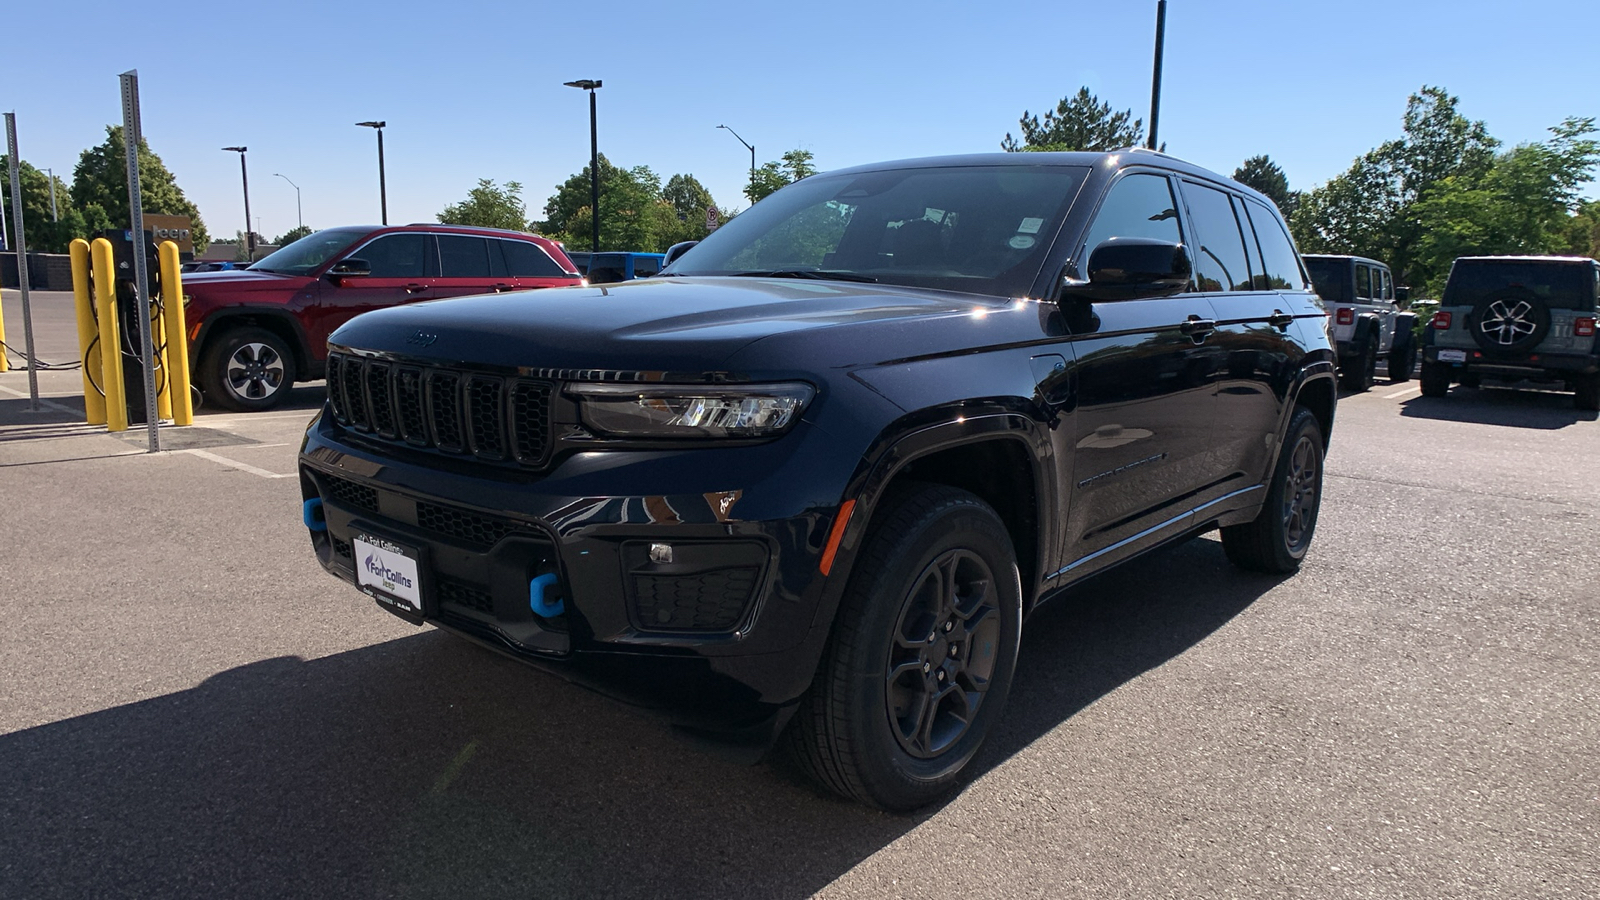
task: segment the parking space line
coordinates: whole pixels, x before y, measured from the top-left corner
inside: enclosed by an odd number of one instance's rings
[[[175,452],[187,453],[267,479],[279,479],[295,477],[297,473],[280,474],[271,472],[267,470],[200,449],[188,449]]]
[[[1383,399],[1395,399],[1421,390],[1420,386],[1413,386],[1391,394],[1383,395]]]

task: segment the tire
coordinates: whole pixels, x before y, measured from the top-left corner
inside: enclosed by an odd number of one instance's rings
[[[1531,292],[1518,288],[1512,288],[1483,298],[1473,308],[1469,322],[1469,332],[1484,352],[1495,356],[1518,355],[1534,349],[1551,329],[1551,313],[1544,300]]]
[[[1574,399],[1574,405],[1576,409],[1584,411],[1600,411],[1600,372],[1581,376],[1573,381]]]
[[[1250,523],[1222,528],[1221,536],[1225,552],[1232,564],[1247,570],[1288,575],[1297,571],[1313,539],[1321,499],[1325,440],[1316,417],[1307,408],[1297,406],[1285,437],[1266,500],[1258,517]]]
[[[198,376],[206,397],[224,408],[237,411],[257,411],[271,408],[283,402],[294,385],[295,368],[293,355],[284,340],[274,332],[258,327],[246,327],[228,331],[210,340],[202,353]]]
[[[1388,356],[1389,379],[1391,383],[1407,382],[1411,380],[1416,365],[1417,349],[1415,337],[1408,332],[1396,338],[1395,344]]]
[[[1421,367],[1421,392],[1423,396],[1439,398],[1447,396],[1451,383],[1451,366],[1433,361],[1423,360]]]
[[[876,513],[842,600],[832,636],[813,683],[786,735],[791,755],[812,778],[837,794],[893,812],[908,812],[943,797],[957,787],[966,768],[1001,713],[1012,682],[1020,634],[1021,588],[1014,550],[1005,527],[991,507],[969,492],[945,486],[914,485],[892,492]]]
[[[1375,381],[1377,354],[1376,341],[1370,337],[1363,342],[1363,348],[1359,356],[1351,358],[1346,366],[1342,367],[1339,374],[1341,387],[1349,391],[1359,393],[1369,391]]]

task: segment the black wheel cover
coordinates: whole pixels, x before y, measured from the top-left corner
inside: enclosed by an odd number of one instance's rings
[[[1486,296],[1473,308],[1469,329],[1475,341],[1486,353],[1497,356],[1520,354],[1538,345],[1550,330],[1551,318],[1548,306],[1536,295],[1524,290],[1513,289]]]

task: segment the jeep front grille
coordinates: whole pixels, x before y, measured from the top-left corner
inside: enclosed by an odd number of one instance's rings
[[[327,384],[330,412],[339,424],[380,439],[449,454],[536,467],[545,464],[551,440],[551,400],[555,388],[550,382],[437,367],[423,368],[336,352],[327,361]]]

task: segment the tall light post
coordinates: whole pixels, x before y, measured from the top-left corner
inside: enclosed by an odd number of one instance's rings
[[[579,80],[563,83],[566,86],[588,91],[590,103],[591,145],[591,210],[592,232],[591,253],[597,253],[599,249],[599,180],[597,138],[596,90],[602,87],[602,80]]]
[[[301,213],[301,192],[299,186],[286,176],[280,173],[274,173],[276,177],[282,178],[292,186],[296,190],[297,200],[297,225],[303,229],[303,217]]]
[[[1157,137],[1163,60],[1166,7],[1166,0],[1158,0],[1152,84],[1151,117],[1150,131],[1147,145],[1150,150],[1158,149]]]
[[[756,151],[754,145],[747,142],[732,129],[725,125],[718,124],[717,128],[727,130],[742,144],[748,148],[751,155],[750,178],[750,190],[753,191],[755,182],[756,164]]]
[[[53,169],[46,169],[49,181],[52,215],[53,222],[59,222],[59,217],[56,198],[55,181],[53,174]]]
[[[387,225],[386,185],[385,176],[383,130],[386,126],[386,121],[368,121],[356,123],[358,127],[367,127],[375,129],[377,133],[377,142],[380,184],[381,224]]]
[[[243,146],[221,148],[225,151],[239,153],[243,188],[245,219],[245,236],[249,262],[255,262],[255,235],[252,227],[248,191],[248,180],[246,162],[246,155],[247,147]]]

